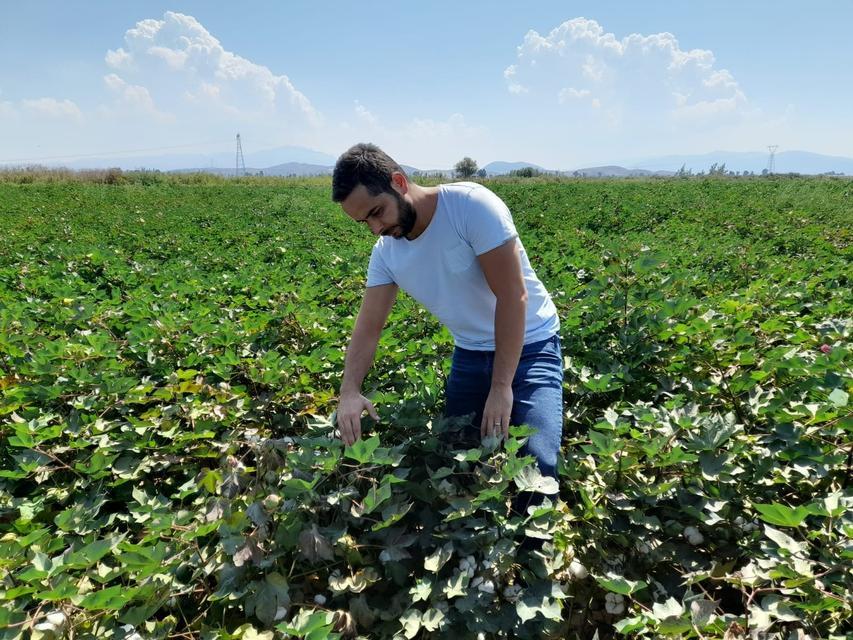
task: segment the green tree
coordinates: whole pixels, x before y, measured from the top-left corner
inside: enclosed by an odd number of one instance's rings
[[[522,167],[524,168],[517,169],[510,171],[510,175],[516,177],[528,178],[535,177],[542,175],[542,172],[532,167]]]
[[[477,163],[471,158],[466,156],[455,165],[454,169],[457,177],[468,178],[474,176],[478,169]]]

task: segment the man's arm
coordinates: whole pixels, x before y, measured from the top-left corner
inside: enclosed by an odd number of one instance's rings
[[[361,395],[361,385],[373,361],[380,336],[385,323],[396,298],[398,286],[393,283],[366,289],[346,354],[344,371],[337,411],[337,425],[344,443],[350,445],[361,437],[361,414],[367,410],[372,417],[378,420],[378,416],[371,402]]]
[[[508,438],[509,423],[513,404],[512,382],[517,368],[524,340],[527,294],[516,240],[513,239],[498,247],[477,257],[488,284],[497,299],[495,314],[495,341],[496,345],[491,388],[484,409],[481,427],[481,436],[502,436]]]

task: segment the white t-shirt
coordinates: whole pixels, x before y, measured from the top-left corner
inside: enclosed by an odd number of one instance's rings
[[[373,248],[368,268],[367,287],[395,283],[420,303],[448,328],[457,347],[473,350],[495,350],[494,322],[496,299],[487,282],[476,257],[502,245],[509,240],[515,238],[519,248],[523,276],[528,296],[526,314],[524,344],[547,339],[559,331],[560,325],[555,306],[548,293],[533,271],[517,233],[508,208],[498,196],[482,185],[470,181],[440,185],[436,210],[426,229],[414,240],[385,236],[379,237]]]

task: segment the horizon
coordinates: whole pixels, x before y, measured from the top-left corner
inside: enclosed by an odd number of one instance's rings
[[[547,174],[566,174],[603,169],[610,169],[628,172],[675,173],[684,168],[698,174],[722,164],[724,168],[740,173],[746,171],[761,172],[759,165],[769,156],[769,152],[717,150],[688,156],[675,155],[650,158],[632,165],[609,162],[572,167],[549,167],[530,161],[495,159],[482,163],[475,159],[478,169],[489,169],[489,175],[502,175],[523,167],[530,167]],[[159,171],[167,173],[198,172],[218,173],[235,171],[234,158],[225,163],[193,166],[189,159],[185,166],[166,168],[150,156],[125,156],[111,161],[104,157],[93,158],[92,162],[100,162],[87,166],[76,157],[77,163],[15,164],[0,164],[0,171],[65,170],[74,172],[97,171],[117,168],[126,171]],[[822,167],[818,170],[805,170],[791,166],[777,168],[776,173],[824,174],[829,173],[853,175],[853,158],[841,156],[830,156],[799,149],[776,151],[777,163],[795,156],[805,156]],[[333,169],[335,159],[330,156],[324,161],[286,160],[270,164],[248,162],[240,171],[257,172],[288,166],[314,167],[327,170]],[[321,152],[305,147],[294,146],[263,149],[247,154],[261,157],[276,153],[301,152],[321,156]],[[423,174],[453,172],[455,167],[431,167],[400,163],[407,169]],[[159,157],[159,162],[169,161],[174,165],[182,158],[193,158],[192,154],[172,154]],[[135,158],[148,161],[148,165],[134,162]],[[825,163],[837,161],[842,166],[833,166]],[[323,175],[309,172],[300,175]],[[287,175],[274,173],[269,176]],[[499,171],[493,165],[501,165]]]
[[[287,6],[267,0],[254,4],[252,11],[194,1],[137,5],[49,0],[0,7],[0,24],[16,25],[0,38],[0,54],[17,62],[0,70],[0,165],[42,164],[68,160],[184,150],[202,156],[234,153],[234,135],[241,132],[246,155],[284,146],[297,146],[335,157],[356,141],[372,140],[404,165],[451,168],[462,156],[534,164],[553,171],[612,165],[630,167],[651,158],[719,153],[766,153],[767,145],[842,158],[853,156],[853,131],[845,108],[851,101],[853,43],[847,33],[853,7],[819,0],[806,9],[791,0],[742,5],[731,0],[681,6],[656,1],[638,9],[587,2],[544,2],[532,7],[437,4],[426,7],[386,7],[380,4]],[[361,59],[370,61],[369,70],[353,74]]]

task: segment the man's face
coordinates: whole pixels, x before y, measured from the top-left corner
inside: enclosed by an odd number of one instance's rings
[[[341,204],[346,214],[354,220],[366,224],[374,235],[382,235],[389,236],[399,239],[407,236],[413,229],[417,218],[415,209],[411,202],[395,190],[374,196],[370,194],[366,187],[359,185],[352,192]]]

